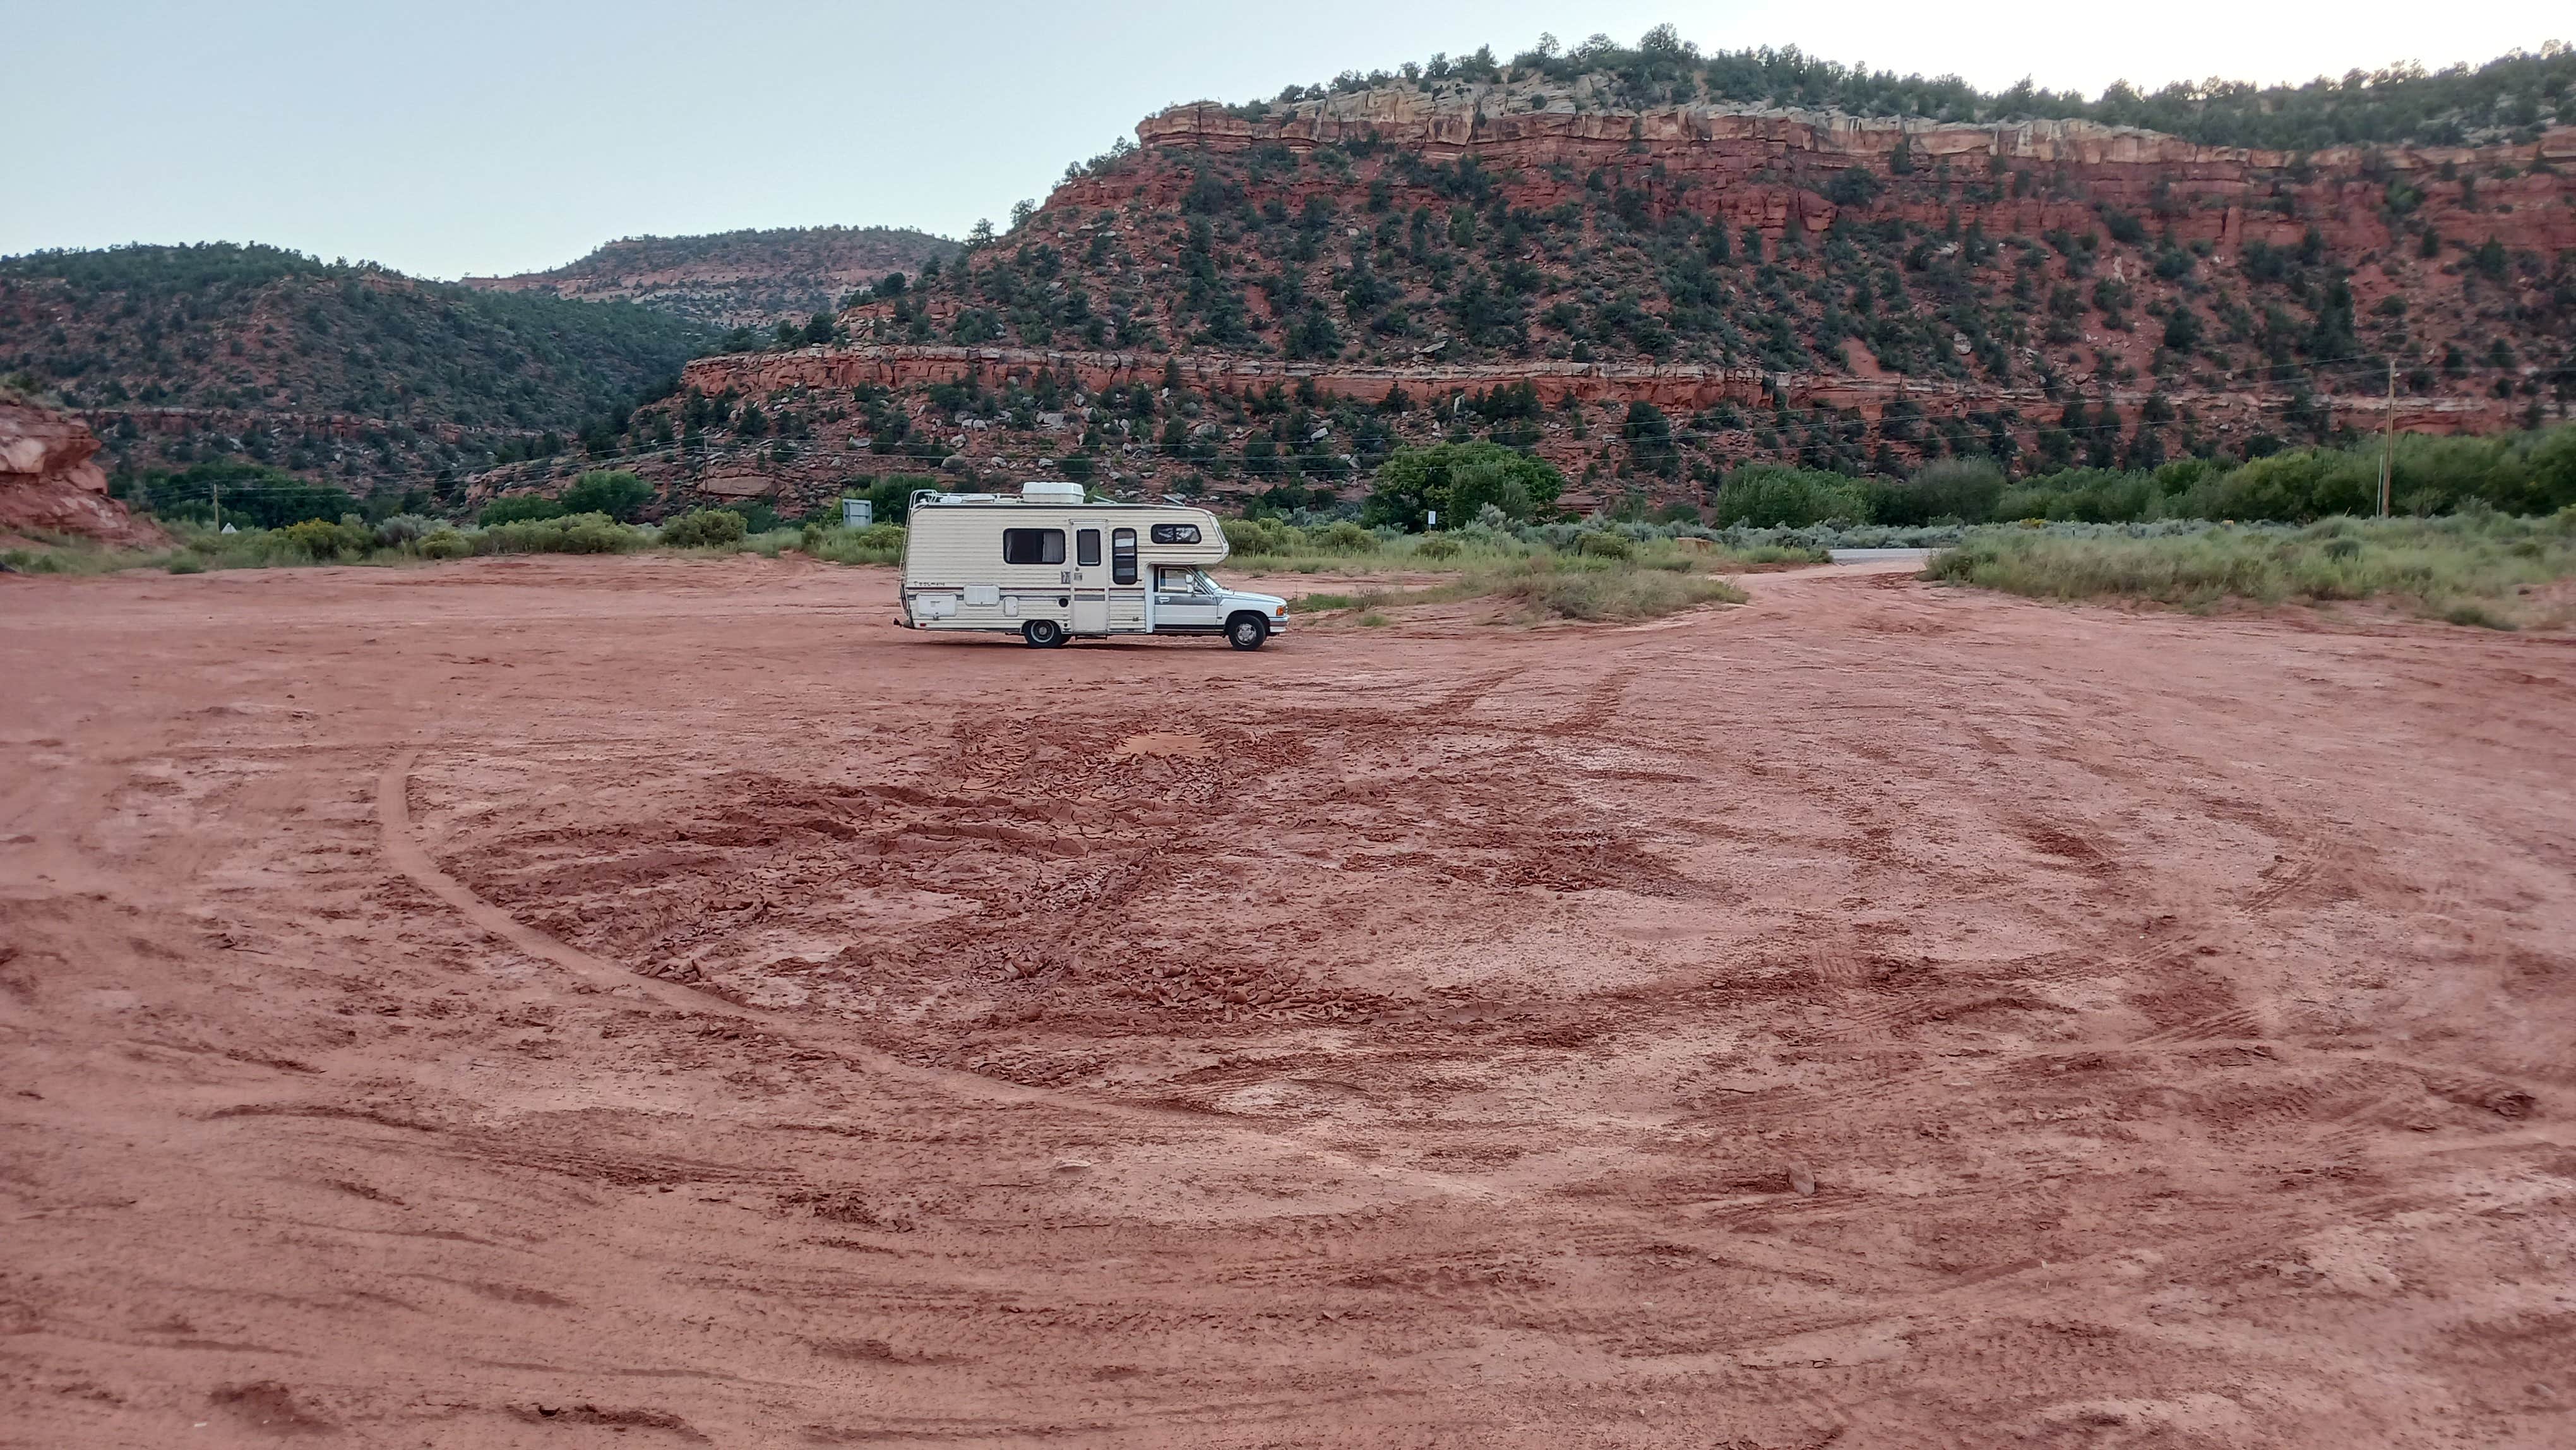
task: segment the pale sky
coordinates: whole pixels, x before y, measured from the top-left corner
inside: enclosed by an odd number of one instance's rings
[[[1267,98],[1284,86],[1490,44],[1504,57],[1552,31],[1569,45],[1598,30],[1627,43],[1661,21],[1707,50],[1768,44],[1899,71],[1954,72],[1989,90],[2029,75],[2042,86],[2095,93],[2117,78],[2151,89],[2181,77],[2291,81],[2412,59],[2433,68],[2576,37],[2565,5],[2495,0],[2465,10],[2364,0],[2332,5],[2174,0],[2155,6],[1984,7],[1871,0],[1410,5],[1398,0],[1304,0],[1291,6],[1209,3],[873,5],[804,0],[335,4],[0,0],[0,69],[6,69],[10,137],[0,145],[0,254],[137,241],[255,240],[437,277],[543,269],[621,235],[831,224],[915,226],[953,236],[1047,191],[1062,174],[1171,102]]]

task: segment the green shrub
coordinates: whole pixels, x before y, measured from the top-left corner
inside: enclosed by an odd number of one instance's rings
[[[1632,558],[1636,552],[1632,543],[1624,537],[1604,532],[1586,532],[1578,537],[1578,552],[1587,557],[1623,560]]]
[[[746,522],[742,514],[725,509],[695,511],[675,517],[661,525],[660,542],[671,547],[715,547],[739,543],[746,535]]]
[[[566,511],[562,504],[553,499],[533,493],[503,495],[488,504],[477,515],[477,522],[486,527],[548,519],[562,516]]]
[[[1304,548],[1306,541],[1303,531],[1275,519],[1245,518],[1226,522],[1224,531],[1233,551],[1240,554],[1265,555],[1283,555]]]
[[[164,520],[204,522],[210,527],[229,521],[244,529],[273,529],[311,519],[334,520],[360,509],[360,503],[343,489],[307,480],[279,468],[238,460],[199,463],[177,473],[154,470],[117,481],[118,494]],[[219,501],[221,519],[213,514]]]
[[[1758,527],[1804,527],[1836,520],[1867,524],[1872,518],[1869,492],[1860,481],[1834,473],[1762,464],[1742,466],[1728,473],[1714,503],[1715,516],[1725,523]]]
[[[1458,540],[1444,533],[1434,533],[1424,534],[1412,550],[1417,557],[1434,560],[1444,560],[1454,557],[1461,552],[1462,546]]]
[[[486,554],[546,553],[616,553],[641,547],[649,538],[642,530],[619,524],[603,514],[587,513],[501,525],[484,529],[473,538],[476,552]]]
[[[2375,514],[2382,444],[2366,440],[2347,448],[2309,448],[2278,453],[2237,466],[2201,459],[2180,459],[2152,470],[2072,469],[2030,477],[2005,490],[1995,507],[1994,518],[2035,517],[2068,522],[2134,522],[2187,519],[2299,522],[2342,514]],[[2483,436],[2400,435],[2395,441],[2390,493],[2395,512],[2420,516],[2458,512],[2482,504],[2508,513],[2538,515],[2576,503],[2576,425],[2543,431]]]
[[[1986,459],[1946,459],[1929,463],[1906,482],[1872,481],[1868,489],[1871,522],[1900,526],[1922,526],[1939,519],[1978,524],[1994,517],[2006,483],[2002,471]]]
[[[633,522],[637,514],[655,498],[654,488],[634,473],[625,471],[594,470],[581,474],[561,496],[560,511],[566,513],[599,512],[619,522]]]
[[[1338,553],[1357,553],[1376,552],[1380,541],[1371,531],[1354,522],[1341,519],[1309,533],[1308,545],[1320,551]]]
[[[317,560],[366,557],[374,545],[373,531],[352,518],[341,522],[329,522],[317,519],[298,522],[280,531],[284,539]]]
[[[879,478],[869,485],[864,495],[872,504],[872,521],[877,524],[901,525],[906,522],[911,494],[918,490],[940,488],[940,481],[933,476],[894,474]]]
[[[808,524],[801,532],[799,546],[806,554],[840,564],[890,564],[900,560],[907,532],[901,525],[879,524],[859,529],[848,529],[824,524]]]
[[[451,528],[435,530],[421,538],[414,548],[421,558],[433,560],[448,560],[466,557],[474,552],[473,543],[461,533]]]
[[[397,514],[377,522],[373,527],[373,542],[379,547],[397,547],[417,540],[439,527],[433,520],[414,514]]]
[[[2149,537],[2065,536],[2050,532],[1989,532],[1972,536],[1931,560],[1928,576],[2042,598],[2128,597],[2202,609],[2232,600],[2263,603],[2346,600],[2388,595],[2413,601],[2419,614],[2496,627],[2510,627],[2508,615],[2480,599],[2507,600],[2523,587],[2576,575],[2576,540],[2555,523],[2491,516],[2430,520],[2334,521],[2293,534],[2275,529],[2210,528],[2200,532]]]
[[[1748,598],[1740,588],[1721,580],[1656,570],[1610,568],[1577,570],[1534,570],[1500,579],[1484,592],[1510,599],[1548,615],[1584,621],[1638,620],[1658,617],[1707,603],[1743,603]]]
[[[2488,606],[2473,602],[2462,602],[2449,607],[2442,612],[2442,618],[2451,624],[2507,631],[2516,630],[2517,625]]]
[[[1374,490],[1362,506],[1361,523],[1372,526],[1385,525],[1416,532],[1428,527],[1428,515],[1435,511],[1454,524],[1476,519],[1488,503],[1512,519],[1552,513],[1565,481],[1553,465],[1532,454],[1485,441],[1399,448],[1376,469]]]

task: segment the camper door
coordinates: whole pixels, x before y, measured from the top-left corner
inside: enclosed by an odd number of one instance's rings
[[[1069,520],[1074,536],[1074,558],[1070,578],[1071,616],[1069,631],[1075,634],[1106,634],[1109,628],[1108,581],[1104,525],[1096,520]]]

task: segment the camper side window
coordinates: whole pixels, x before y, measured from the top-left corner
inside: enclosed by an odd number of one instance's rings
[[[1011,528],[1003,531],[1004,563],[1018,565],[1061,565],[1067,556],[1064,531],[1049,529]]]
[[[1150,527],[1151,542],[1158,544],[1194,544],[1200,542],[1201,536],[1197,526],[1182,524],[1157,524]]]

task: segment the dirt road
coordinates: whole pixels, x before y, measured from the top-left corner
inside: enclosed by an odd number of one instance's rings
[[[1031,650],[895,630],[882,571],[638,558],[0,583],[0,1442],[13,1446],[526,1445],[2564,1446],[2576,1440],[2576,650],[2567,638],[2069,610],[1928,586],[1887,567],[1757,577],[1754,603],[1627,629],[1422,622],[1296,632],[1255,656],[1188,641]]]

